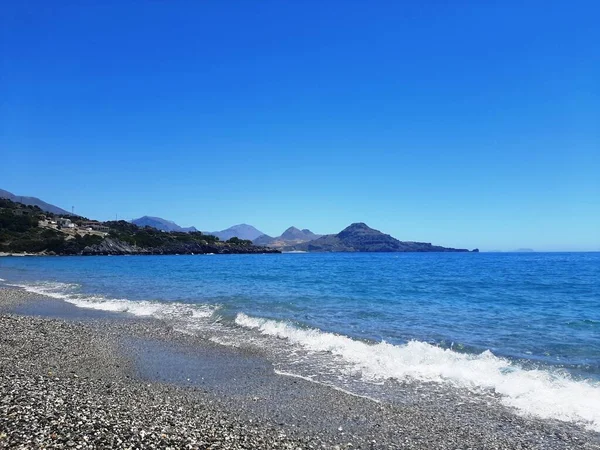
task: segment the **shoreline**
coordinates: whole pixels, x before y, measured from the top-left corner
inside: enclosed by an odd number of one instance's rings
[[[278,373],[264,354],[221,346],[201,337],[178,333],[162,320],[133,318],[125,314],[84,310],[62,301],[28,293],[21,289],[0,288],[0,400],[0,443],[0,448],[16,446],[57,448],[70,442],[85,448],[142,445],[146,447],[233,448],[436,448],[600,448],[600,435],[567,423],[518,416],[504,408],[478,403],[459,405],[448,390],[447,396],[404,404],[378,403],[312,381]]]
[[[195,256],[218,255],[260,255],[283,254],[283,252],[277,251],[267,251],[263,252],[231,252],[209,253],[153,253],[149,252],[131,253],[87,253],[73,254],[69,253],[61,254],[43,253],[45,252],[37,253],[20,253],[0,252],[0,257],[83,257],[110,256],[112,257],[117,256]]]

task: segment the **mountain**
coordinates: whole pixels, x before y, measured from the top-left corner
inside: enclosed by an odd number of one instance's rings
[[[285,231],[280,237],[281,239],[286,240],[295,240],[308,241],[316,239],[322,236],[318,235],[312,232],[308,229],[301,230],[297,228],[292,226]]]
[[[160,230],[170,232],[188,232],[199,231],[194,227],[182,227],[171,221],[157,217],[145,216],[135,219],[130,222],[142,228],[148,226]]]
[[[301,230],[293,226],[285,230],[280,237],[272,237],[267,235],[263,235],[257,238],[252,242],[256,245],[262,245],[277,248],[281,248],[314,240],[322,236],[314,233],[307,229]]]
[[[0,189],[0,198],[8,199],[9,200],[27,205],[31,205],[39,207],[42,211],[48,212],[59,215],[72,215],[71,213],[57,206],[47,203],[40,199],[35,197],[22,196],[13,194],[10,192]]]
[[[430,243],[400,241],[388,235],[369,227],[363,223],[354,223],[349,226],[336,235],[325,235],[315,240],[287,247],[283,250],[293,251],[326,252],[467,252],[470,250],[462,249],[447,248],[439,246],[435,246]],[[476,248],[473,252],[479,252]]]
[[[203,233],[219,237],[220,240],[225,241],[231,239],[232,237],[236,237],[240,239],[253,241],[260,236],[264,235],[264,233],[252,226],[247,224],[239,224],[226,229],[221,231],[203,232]]]

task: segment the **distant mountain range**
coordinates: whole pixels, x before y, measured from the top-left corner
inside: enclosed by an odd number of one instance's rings
[[[326,235],[311,241],[286,247],[282,250],[289,251],[330,252],[467,252],[470,250],[464,249],[458,249],[435,246],[430,243],[404,241],[400,241],[388,235],[369,227],[363,223],[353,223],[336,235]],[[473,252],[479,252],[476,248]]]
[[[57,206],[47,203],[40,199],[35,197],[24,196],[16,195],[8,191],[0,189],[0,198],[8,199],[9,200],[27,205],[38,206],[41,210],[55,214],[60,215],[72,215],[71,213]]]
[[[248,240],[252,241],[265,234],[263,232],[250,225],[246,224],[239,224],[226,229],[221,231],[203,232],[204,234],[208,234],[213,235],[219,237],[220,240],[225,241],[231,239],[232,237],[236,237],[240,239]]]
[[[246,224],[241,224],[219,231],[203,232],[203,234],[216,236],[222,241],[226,241],[234,237],[245,240],[253,241],[253,245],[264,246],[286,251],[329,252],[468,252],[469,250],[443,247],[421,242],[401,241],[370,227],[363,223],[353,223],[338,234],[326,235],[318,235],[307,229],[299,229],[292,226],[277,237],[268,236],[253,226]],[[199,230],[194,227],[182,227],[172,221],[158,217],[144,216],[130,222],[142,228],[147,226],[167,232],[192,232]],[[19,196],[7,191],[0,189],[0,197],[23,204],[36,206],[44,211],[59,215],[73,215],[67,211],[35,197]],[[522,252],[529,252],[533,250],[524,248],[516,250]],[[476,248],[473,252],[480,251]]]
[[[140,227],[148,226],[160,230],[170,232],[188,232],[199,231],[194,227],[182,227],[175,223],[175,222],[157,217],[148,216],[144,216],[137,219],[135,219],[130,222]]]
[[[248,224],[239,224],[220,231],[202,231],[203,234],[216,236],[222,241],[226,241],[234,237],[245,240],[253,240],[265,234],[263,232]],[[158,217],[145,216],[133,220],[130,222],[141,227],[148,226],[164,231],[173,232],[189,232],[200,231],[195,227],[182,227],[172,221]]]
[[[264,234],[253,240],[254,245],[268,246],[274,248],[281,248],[298,244],[318,239],[322,235],[318,235],[312,232],[308,229],[303,229],[301,230],[292,226],[286,230],[279,237],[272,237]]]

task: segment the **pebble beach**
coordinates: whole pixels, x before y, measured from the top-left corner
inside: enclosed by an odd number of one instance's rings
[[[503,449],[600,449],[600,436],[575,425],[519,416],[506,409],[475,402],[465,406],[452,401],[452,391],[442,398],[398,404],[376,402],[303,380],[277,375],[264,355],[222,348],[199,337],[178,333],[159,320],[95,315],[81,316],[63,309],[52,299],[36,296],[19,289],[1,287],[0,292],[0,448],[96,448],[303,449],[316,448]]]

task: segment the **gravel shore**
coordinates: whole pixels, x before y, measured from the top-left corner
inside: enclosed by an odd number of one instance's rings
[[[0,448],[207,448],[222,449],[319,448],[510,449],[600,449],[600,436],[570,424],[522,418],[505,409],[478,403],[459,405],[453,401],[451,392],[443,399],[404,405],[377,403],[316,384],[275,374],[271,363],[259,354],[248,354],[176,332],[167,324],[160,321],[110,317],[102,315],[65,319],[15,313],[23,305],[50,305],[57,300],[33,297],[22,290],[0,287]],[[47,312],[49,307],[40,307],[39,311]]]

